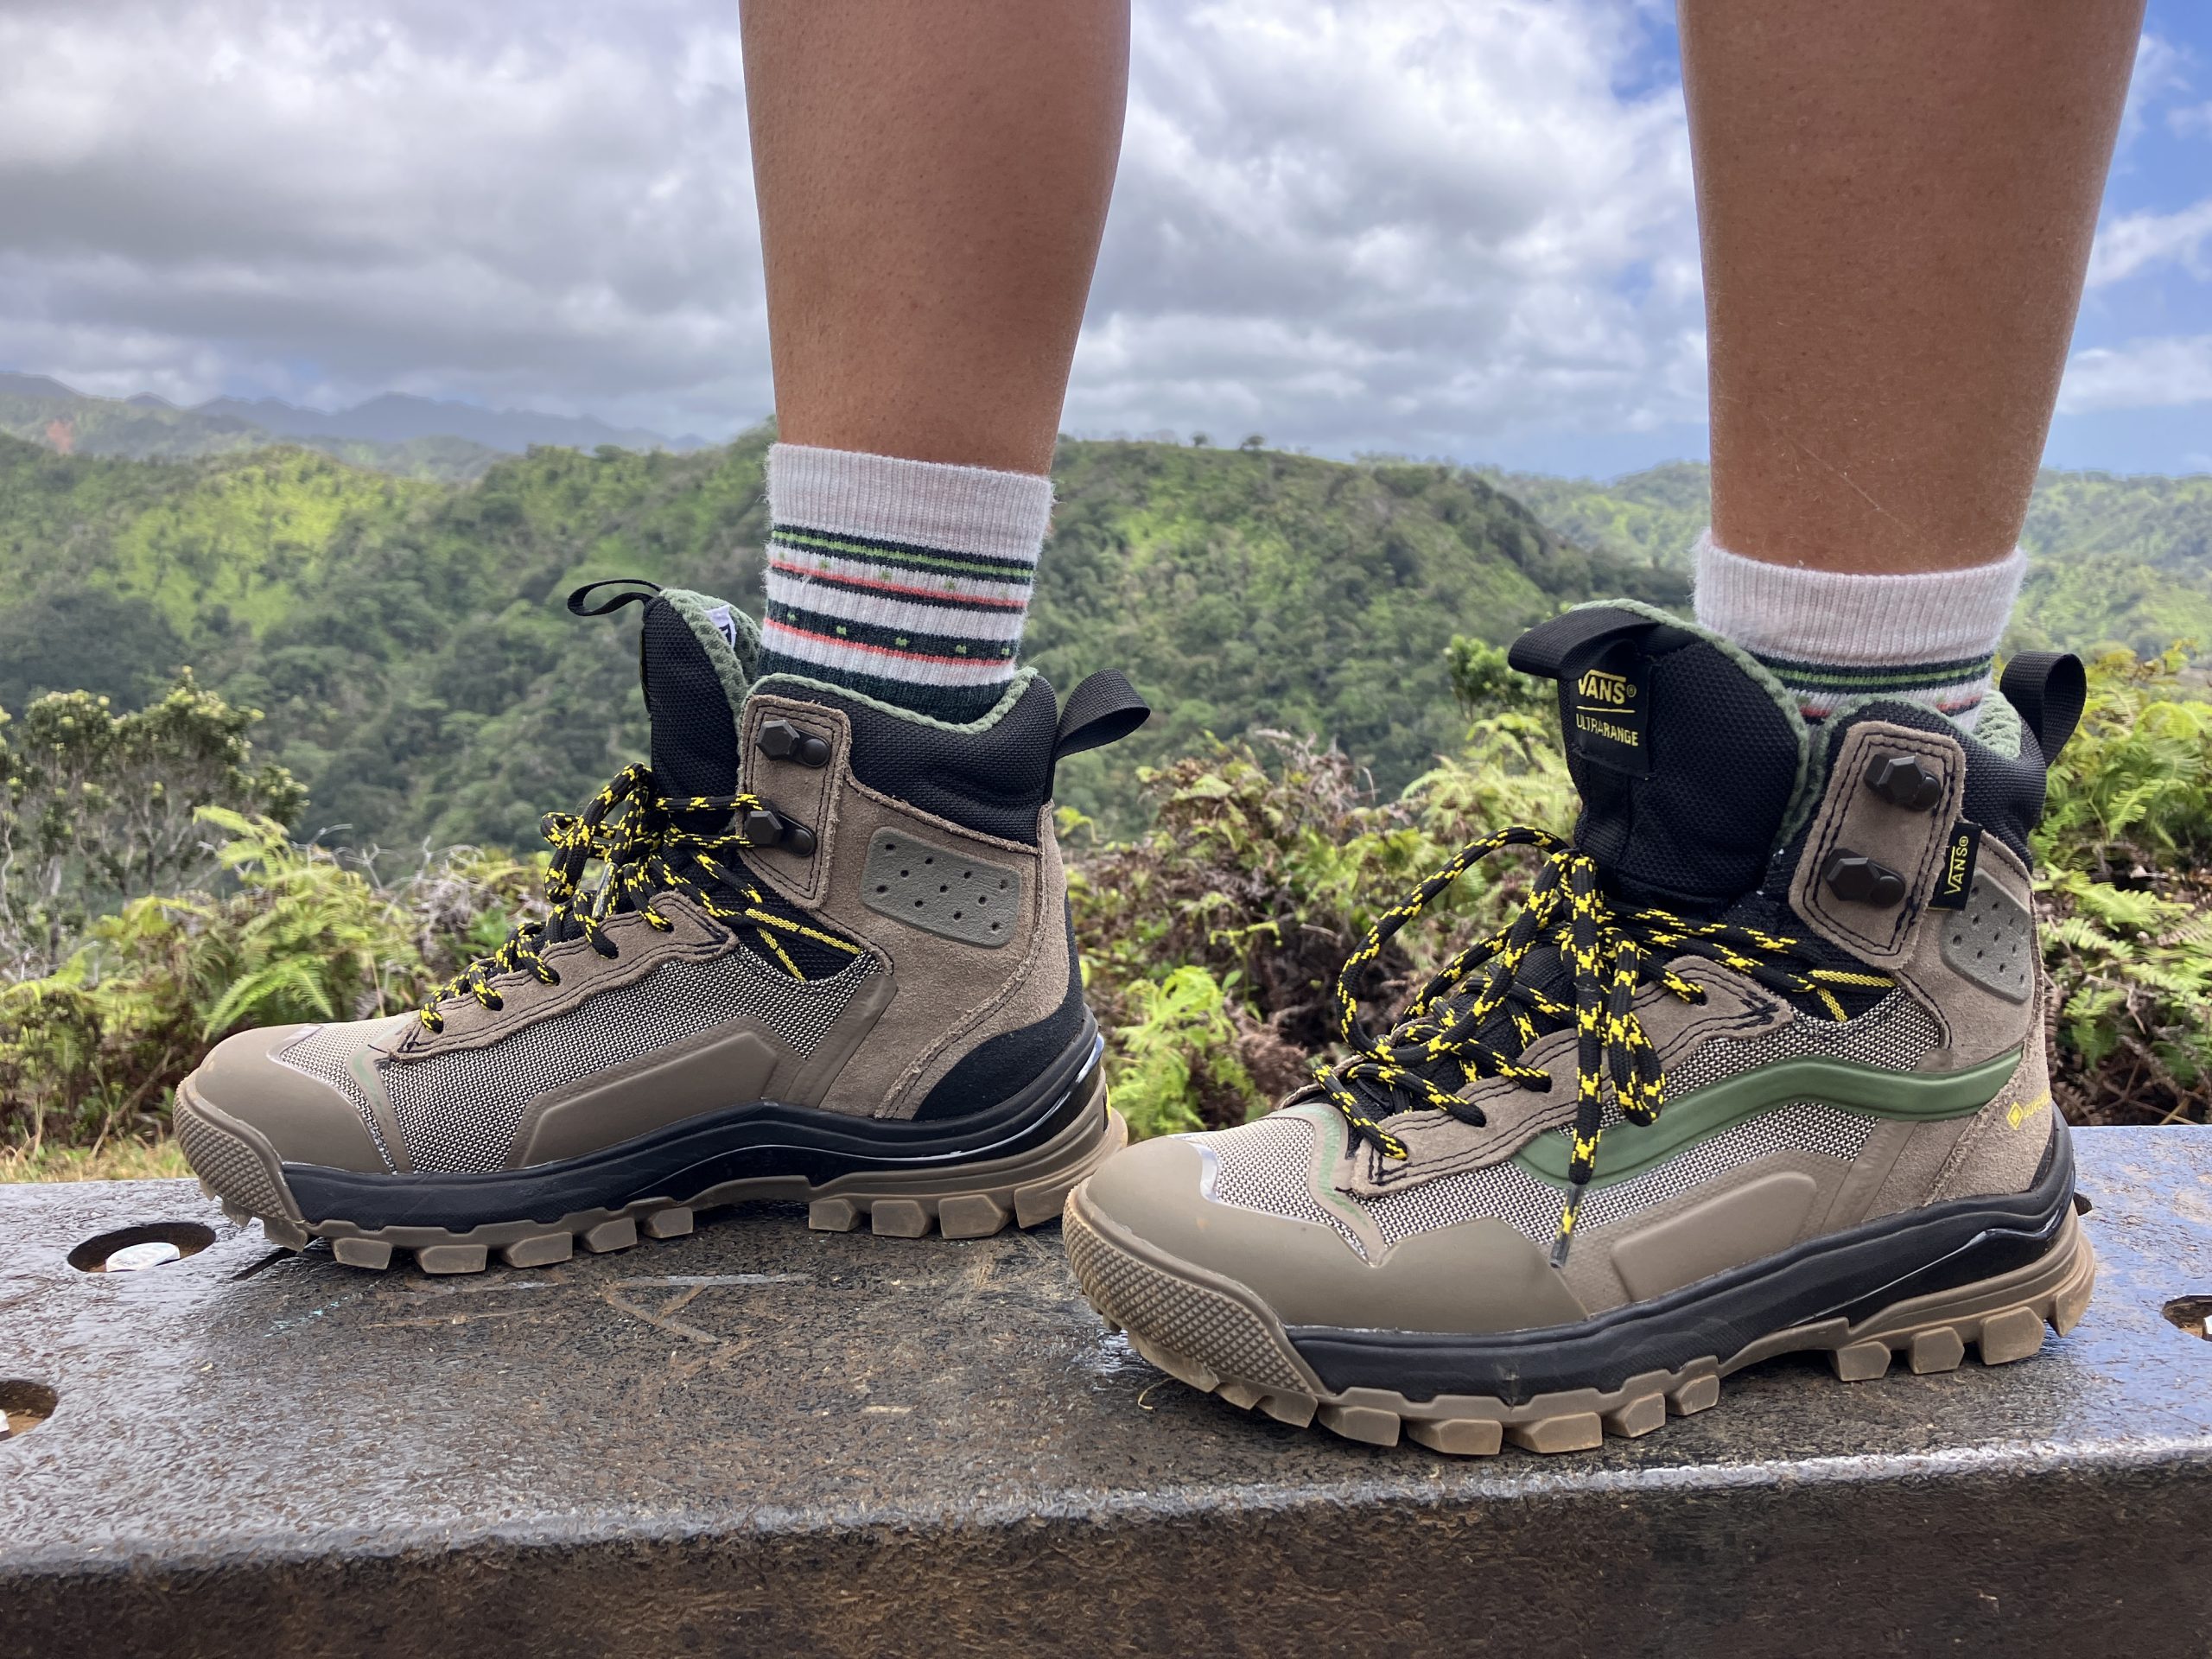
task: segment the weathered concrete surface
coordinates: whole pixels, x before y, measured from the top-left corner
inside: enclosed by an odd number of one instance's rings
[[[320,1255],[277,1256],[178,1182],[0,1188],[0,1376],[48,1383],[60,1397],[50,1421],[0,1446],[0,1654],[518,1654],[1421,1653],[2176,1653],[2212,1649],[2212,1346],[2161,1318],[2168,1299],[2212,1293],[2212,1131],[2083,1132],[2077,1141],[2102,1278],[2084,1325],[2025,1363],[1842,1386],[1815,1363],[1781,1362],[1726,1382],[1719,1408],[1591,1454],[1452,1462],[1408,1446],[1385,1453],[1242,1414],[1139,1362],[1075,1297],[1053,1230],[966,1243],[808,1233],[796,1210],[728,1212],[690,1237],[552,1268],[450,1280],[358,1273]],[[179,1263],[109,1277],[72,1269],[69,1251],[102,1230],[155,1222],[204,1222],[218,1242]]]

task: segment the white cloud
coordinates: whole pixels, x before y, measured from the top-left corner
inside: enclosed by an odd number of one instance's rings
[[[2204,257],[2208,239],[2212,239],[2212,196],[2173,213],[2137,212],[2112,219],[2101,228],[2093,249],[2087,278],[2089,288],[2099,288],[2169,264],[2177,264],[2199,281],[2212,275]]]
[[[2124,153],[2144,131],[2149,107],[2188,87],[2187,57],[2183,51],[2154,32],[2145,31],[2139,38],[2118,140],[2120,149]]]
[[[440,6],[429,0],[114,0],[100,6],[15,0],[0,12],[0,365],[53,372],[91,390],[195,399],[227,389],[337,403],[390,387],[723,433],[765,411],[771,395],[734,8],[702,0]],[[1126,157],[1067,422],[1073,428],[1262,429],[1281,442],[1479,453],[1484,435],[1537,424],[1627,429],[1702,413],[1701,319],[1683,118],[1673,87],[1619,94],[1653,78],[1639,0],[1177,4],[1141,6]]]
[[[1633,7],[1611,4],[1313,4],[1293,10],[1264,0],[1140,10],[1130,117],[1114,212],[1068,413],[1071,429],[1158,427],[1262,429],[1275,442],[1470,454],[1502,433],[1535,425],[1623,430],[1703,416],[1702,309],[1684,118],[1675,87],[1622,96],[1648,48]]]
[[[766,405],[756,238],[734,17],[719,9],[702,22],[669,6],[633,10],[615,29],[589,7],[532,6],[526,28],[497,28],[491,14],[387,0],[375,6],[239,3],[195,6],[12,7],[0,16],[0,363],[53,371],[90,389],[200,397],[227,387],[309,397],[347,397],[391,386],[549,406],[654,404],[663,414]]]
[[[391,388],[723,435],[766,410],[770,385],[734,10],[723,0],[488,0],[462,8],[427,0],[8,0],[0,6],[0,365],[54,373],[90,390],[192,400],[229,390],[336,404]],[[1275,443],[1481,456],[1531,432],[1641,432],[1703,417],[1703,321],[1685,120],[1644,0],[1150,0],[1139,6],[1124,161],[1065,423],[1071,430],[1263,432]],[[2205,342],[2186,335],[2078,353],[2066,384],[2070,410],[2198,400]],[[2145,270],[2212,276],[2212,202],[2116,217],[2099,238],[2090,280],[2107,288]],[[2181,85],[2177,49],[2149,38],[2139,54],[2135,116]]]
[[[2136,340],[2119,347],[2088,349],[2075,353],[2069,362],[2058,402],[2058,412],[2066,416],[2095,410],[2177,406],[2212,401],[2212,334]]]

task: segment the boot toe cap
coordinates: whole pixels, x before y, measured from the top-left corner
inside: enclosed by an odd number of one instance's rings
[[[319,1027],[290,1025],[253,1030],[228,1038],[216,1046],[183,1084],[182,1096],[257,1135],[282,1162],[380,1173],[388,1168],[355,1103],[335,1086],[283,1061],[279,1056]]]
[[[1174,1136],[1141,1143],[1110,1159],[1082,1190],[1083,1207],[1109,1238],[1173,1271],[1179,1266],[1230,1281],[1265,1305],[1282,1325],[1491,1333],[1576,1322],[1588,1314],[1538,1246],[1507,1220],[1484,1217],[1413,1235],[1386,1249],[1351,1222],[1332,1223],[1321,1191],[1325,1172],[1310,1183],[1290,1180],[1281,1140],[1288,1128],[1273,1124],[1274,1176],[1263,1184],[1252,1178],[1259,1124],[1214,1134]]]

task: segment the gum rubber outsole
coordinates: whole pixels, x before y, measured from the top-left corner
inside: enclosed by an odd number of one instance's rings
[[[1883,1376],[1897,1359],[1918,1375],[1955,1370],[1972,1345],[1985,1366],[2012,1363],[2038,1352],[2047,1327],[2063,1336],[2079,1322],[2094,1287],[2094,1251],[2071,1213],[2049,1252],[2031,1266],[1993,1279],[1901,1302],[1855,1323],[1839,1319],[1787,1328],[1737,1351],[1631,1377],[1618,1389],[1550,1393],[1518,1404],[1487,1395],[1440,1395],[1420,1402],[1380,1389],[1328,1391],[1293,1347],[1281,1324],[1243,1286],[1161,1256],[1086,1208],[1080,1187],[1070,1195],[1063,1224],[1069,1258],[1084,1294],[1112,1330],[1124,1331],[1138,1354],[1188,1386],[1297,1427],[1317,1424],[1344,1438],[1382,1447],[1408,1439],[1438,1453],[1492,1456],[1510,1444],[1541,1454],[1596,1449],[1606,1437],[1637,1438],[1719,1403],[1722,1377],[1782,1352],[1826,1351],[1836,1378],[1851,1382]]]
[[[876,1235],[899,1238],[990,1236],[1010,1224],[1027,1229],[1058,1217],[1071,1190],[1128,1141],[1126,1124],[1104,1100],[1045,1144],[1014,1156],[927,1173],[861,1172],[816,1186],[801,1177],[762,1177],[726,1183],[685,1200],[645,1198],[613,1210],[585,1211],[559,1219],[486,1224],[464,1234],[433,1228],[394,1226],[370,1231],[339,1220],[309,1224],[292,1201],[275,1152],[257,1132],[180,1090],[175,1116],[178,1137],[202,1189],[238,1226],[258,1218],[270,1243],[297,1252],[321,1237],[343,1264],[376,1271],[403,1264],[409,1252],[422,1272],[433,1274],[474,1274],[493,1265],[537,1268],[569,1260],[578,1249],[600,1254],[632,1248],[643,1236],[664,1240],[691,1233],[699,1211],[753,1200],[805,1201],[810,1229],[852,1232],[865,1224]]]

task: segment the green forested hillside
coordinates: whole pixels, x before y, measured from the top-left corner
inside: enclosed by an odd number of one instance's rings
[[[634,574],[758,603],[766,431],[691,455],[537,449],[462,487],[397,480],[292,448],[166,463],[69,455],[0,438],[0,707],[21,708],[40,690],[86,688],[128,704],[154,693],[186,662],[207,686],[267,713],[257,747],[306,781],[312,802],[302,829],[386,846],[531,841],[541,812],[576,801],[641,746],[630,628],[568,617],[559,601],[574,582]],[[1567,601],[1627,589],[1662,602],[1681,598],[1680,578],[1567,545],[1472,474],[1437,465],[1335,463],[1295,455],[1147,444],[1069,442],[1058,464],[1058,506],[1027,655],[1063,688],[1098,666],[1122,666],[1154,700],[1160,717],[1108,767],[1095,756],[1071,764],[1063,795],[1083,810],[1126,824],[1135,809],[1131,762],[1185,751],[1200,735],[1280,727],[1331,734],[1395,791],[1461,734],[1446,679],[1445,647],[1455,632],[1498,641]]]
[[[2212,477],[2126,476],[2047,471],[2040,476],[2022,539],[2033,561],[2011,643],[2017,648],[2054,647],[2084,650],[2115,644],[2150,656],[2183,638],[2212,647]],[[1669,571],[1688,572],[1689,546],[1710,518],[1710,473],[1702,464],[1681,461],[1605,482],[1493,472],[1484,475],[1526,504],[1548,527],[1572,541]]]
[[[536,449],[462,485],[362,470],[314,450],[284,447],[160,461],[69,454],[0,436],[0,709],[21,709],[41,690],[86,690],[135,707],[191,664],[203,685],[266,713],[257,747],[296,772],[311,791],[302,830],[384,847],[531,842],[542,811],[574,803],[642,745],[628,626],[572,620],[559,601],[574,582],[634,574],[758,603],[766,429],[724,448],[684,454]],[[1160,715],[1129,746],[1070,764],[1064,797],[1120,829],[1135,820],[1135,765],[1188,753],[1200,739],[1278,728],[1334,739],[1390,793],[1457,743],[1462,723],[1447,690],[1444,652],[1455,633],[1498,643],[1563,604],[1618,591],[1678,604],[1688,588],[1681,552],[1706,516],[1705,468],[1676,465],[1602,486],[1387,461],[1346,464],[1277,453],[1130,442],[1066,442],[1057,461],[1058,507],[1027,652],[1063,689],[1099,666],[1123,667],[1154,701]],[[2037,559],[2018,642],[2158,650],[2178,637],[2212,642],[2212,480],[2046,475],[2027,532]]]

